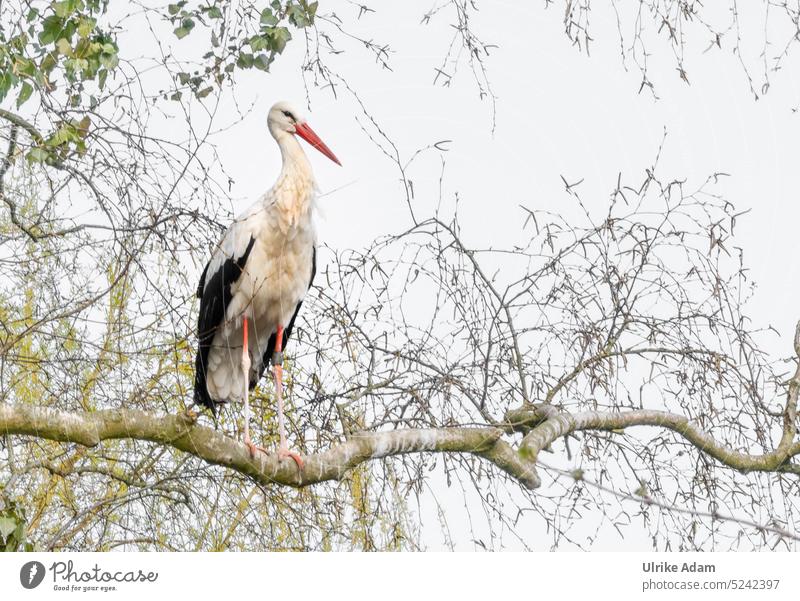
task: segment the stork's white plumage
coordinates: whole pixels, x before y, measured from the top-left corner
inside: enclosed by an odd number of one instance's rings
[[[215,410],[216,404],[228,401],[245,401],[244,439],[253,454],[257,448],[249,438],[249,390],[253,388],[271,359],[274,365],[280,436],[280,454],[291,457],[302,467],[300,457],[288,451],[284,434],[281,376],[282,348],[291,333],[297,313],[314,276],[316,235],[312,218],[315,204],[316,185],[310,164],[297,138],[302,138],[339,165],[338,160],[295,110],[283,101],[270,108],[267,127],[281,150],[282,169],[274,186],[233,222],[214,250],[201,278],[197,293],[201,300],[198,327],[199,346],[196,361],[195,402]]]

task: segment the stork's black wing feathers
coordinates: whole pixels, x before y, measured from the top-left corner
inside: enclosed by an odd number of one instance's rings
[[[240,258],[228,257],[222,265],[210,278],[206,284],[210,262],[206,266],[201,276],[197,294],[201,300],[198,321],[198,334],[199,344],[196,359],[194,399],[195,403],[209,408],[215,413],[215,403],[208,393],[206,381],[206,367],[209,353],[217,328],[224,320],[227,308],[232,298],[231,286],[240,276],[255,242],[255,238],[251,237],[247,246]]]
[[[205,286],[205,281],[206,277],[211,261],[209,261],[206,265],[201,275],[196,293],[197,299],[202,299]]]
[[[265,369],[269,365],[274,354],[276,343],[276,335],[274,332],[268,339],[267,346],[263,355],[261,363],[261,368],[259,378],[262,377]],[[294,313],[289,323],[284,330],[283,339],[283,351],[289,339],[297,316],[302,305],[302,300],[297,305]],[[312,255],[312,268],[308,288],[312,286],[316,271],[316,248],[314,248]],[[255,387],[257,380],[253,379],[250,383],[251,388]]]

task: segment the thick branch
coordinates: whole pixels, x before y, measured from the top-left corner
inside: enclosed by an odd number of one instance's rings
[[[796,471],[793,465],[785,465],[791,457],[800,453],[800,441],[780,446],[774,451],[761,455],[752,455],[740,452],[718,443],[710,434],[703,430],[694,422],[685,416],[659,410],[634,410],[623,412],[604,412],[590,411],[573,414],[563,413],[550,418],[534,428],[523,439],[519,452],[531,461],[535,461],[539,452],[559,438],[579,430],[618,430],[633,426],[655,426],[667,428],[681,435],[696,447],[729,467],[745,472],[752,471]]]
[[[186,414],[159,416],[132,409],[107,410],[84,413],[74,413],[26,405],[0,405],[0,430],[8,434],[29,435],[56,441],[72,442],[91,447],[111,439],[136,439],[160,443],[197,456],[210,463],[225,466],[247,475],[262,484],[275,483],[299,487],[328,480],[339,479],[350,469],[368,460],[416,452],[449,452],[470,453],[487,459],[529,488],[537,488],[540,483],[533,463],[524,461],[501,437],[504,431],[494,427],[468,428],[413,429],[371,433],[367,432],[353,434],[347,441],[324,452],[306,456],[304,469],[300,472],[291,459],[279,460],[276,455],[259,454],[253,459],[243,444],[216,431],[196,424],[196,417]]]
[[[8,121],[18,127],[25,129],[37,144],[42,144],[44,141],[42,134],[30,123],[21,117],[9,111],[0,108],[0,117]]]
[[[798,362],[796,370],[793,376],[788,383],[787,403],[784,412],[784,430],[780,446],[788,446],[795,437],[797,429],[797,408],[798,396],[800,396],[800,322],[797,323],[794,341],[794,348]]]

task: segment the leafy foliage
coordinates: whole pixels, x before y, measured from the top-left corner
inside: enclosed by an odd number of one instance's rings
[[[10,31],[4,31],[0,43],[0,101],[13,92],[17,93],[16,106],[20,107],[30,99],[34,91],[47,94],[62,86],[66,89],[72,107],[79,107],[85,102],[96,103],[96,91],[104,88],[108,75],[116,69],[119,63],[119,50],[112,28],[99,26],[99,20],[108,8],[108,0],[61,0],[44,3],[30,3],[23,18],[12,24]]]
[[[10,552],[27,551],[32,551],[36,550],[35,545],[27,539],[25,508],[13,500],[0,496],[0,551]],[[2,487],[0,487],[0,493],[2,493]]]
[[[87,113],[112,98],[117,90],[106,89],[120,67],[119,26],[115,24],[108,0],[53,0],[55,1],[12,4],[4,8],[10,27],[0,30],[0,103],[8,96],[16,97],[15,108],[20,109],[36,95],[40,97],[40,109],[54,113],[55,130],[43,136],[27,155],[31,161],[57,165],[73,153],[85,154],[90,141],[88,137],[90,123]],[[193,3],[183,0],[152,12],[160,19],[170,22],[177,43],[188,37],[198,38],[202,31],[209,35],[199,70],[181,70],[174,74],[176,88],[164,97],[179,101],[187,90],[197,99],[205,98],[217,88],[231,82],[235,70],[259,69],[266,72],[292,39],[290,28],[301,29],[314,25],[318,4],[299,0],[274,0],[263,10],[252,3],[217,2],[212,4]],[[77,117],[64,118],[64,108]]]
[[[301,29],[313,26],[319,2],[308,3],[304,0],[274,0],[265,8],[261,9],[254,3],[238,3],[227,0],[211,4],[191,3],[186,0],[168,5],[167,10],[175,37],[179,39],[199,36],[201,31],[208,35],[207,52],[203,55],[204,67],[192,73],[182,71],[177,74],[181,86],[187,86],[196,97],[202,98],[211,93],[215,86],[231,81],[235,69],[247,70],[254,68],[267,72],[277,56],[282,54],[292,37],[290,28]],[[179,89],[170,97],[174,100],[181,100],[182,94]]]

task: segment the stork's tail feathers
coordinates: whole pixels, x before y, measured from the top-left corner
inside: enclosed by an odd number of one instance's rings
[[[214,399],[209,395],[206,379],[206,370],[203,364],[203,360],[202,353],[198,353],[196,357],[195,382],[194,391],[194,403],[199,406],[205,407],[211,411],[215,419],[217,415],[217,406],[225,404],[228,401]]]
[[[210,398],[204,384],[202,386],[196,383],[194,393],[194,404],[198,406],[203,407],[210,410],[214,417],[216,417],[217,411],[217,405],[223,403]]]

